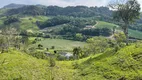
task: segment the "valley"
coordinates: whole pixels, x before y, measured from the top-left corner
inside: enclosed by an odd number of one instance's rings
[[[53,6],[37,5],[33,5],[15,4],[13,3],[0,8],[0,80],[141,80],[142,78],[142,19],[141,11],[138,19],[132,24],[126,27],[125,20],[123,23],[123,19],[119,21],[113,18],[115,12],[107,7],[102,7],[72,6],[65,7]],[[126,34],[125,30],[129,30]]]

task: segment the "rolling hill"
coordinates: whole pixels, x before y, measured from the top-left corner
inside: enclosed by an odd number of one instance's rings
[[[120,26],[119,28],[119,26],[112,23],[110,23],[102,21],[97,21],[97,24],[94,26],[97,28],[105,28],[114,29],[112,28],[116,27],[116,30],[121,30],[122,31]],[[141,31],[129,29],[128,34],[129,32],[129,37],[140,39],[142,39],[142,32]]]
[[[28,79],[34,80],[45,79],[52,80],[53,77],[56,80],[64,79],[65,80],[118,80],[122,79],[127,80],[141,80],[142,78],[142,59],[141,54],[142,56],[142,49],[141,51],[142,46],[139,42],[138,44],[135,44],[122,48],[116,52],[112,49],[109,48],[103,53],[92,55],[86,58],[81,59],[72,61],[55,61],[56,64],[55,67],[49,67],[50,62],[48,61],[51,61],[47,59],[47,60],[38,59],[30,56],[26,54],[15,50],[15,51],[12,50],[7,53],[0,54],[0,79],[6,80],[13,79],[23,80]]]
[[[79,69],[78,72],[79,73],[78,75],[76,74],[78,77],[79,75],[78,80],[141,80],[142,78],[142,65],[140,65],[142,62],[142,56],[141,58],[142,53],[141,49],[142,45],[139,45],[139,47],[136,47],[136,45],[132,45],[127,47],[126,47],[119,50],[118,52],[114,53],[113,50],[109,49],[104,53],[102,54],[98,54],[94,56],[89,56],[91,57],[86,60],[87,59],[82,59],[82,60],[81,64],[79,59],[78,64],[79,66],[76,68]]]

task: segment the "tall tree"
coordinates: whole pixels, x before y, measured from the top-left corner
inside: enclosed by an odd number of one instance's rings
[[[18,49],[20,48],[19,34],[19,31],[18,33],[17,29],[9,27],[4,28],[6,29],[2,29],[0,37],[0,43],[1,53],[2,53],[6,50],[7,52],[10,47],[14,47]]]
[[[140,5],[137,0],[114,0],[110,2],[109,7],[111,7],[114,11],[114,18],[124,23],[123,27],[122,28],[125,34],[126,38],[126,43],[128,46],[128,37],[129,39],[128,32],[128,27],[129,27],[131,23],[135,22],[135,20],[139,18],[140,12]]]

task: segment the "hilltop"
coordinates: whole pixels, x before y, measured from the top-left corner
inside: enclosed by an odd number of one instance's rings
[[[22,4],[18,4],[12,3],[10,4],[9,4],[3,7],[4,8],[12,9],[17,8],[19,8],[27,5]]]

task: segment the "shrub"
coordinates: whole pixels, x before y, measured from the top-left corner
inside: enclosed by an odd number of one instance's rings
[[[49,58],[50,67],[54,67],[56,65],[55,61],[56,60],[52,57]]]
[[[40,50],[43,46],[44,45],[38,44],[38,47]]]
[[[73,62],[72,65],[74,68],[75,69],[77,69],[79,67],[79,63],[77,62]]]
[[[51,46],[51,49],[55,49],[55,46]]]

